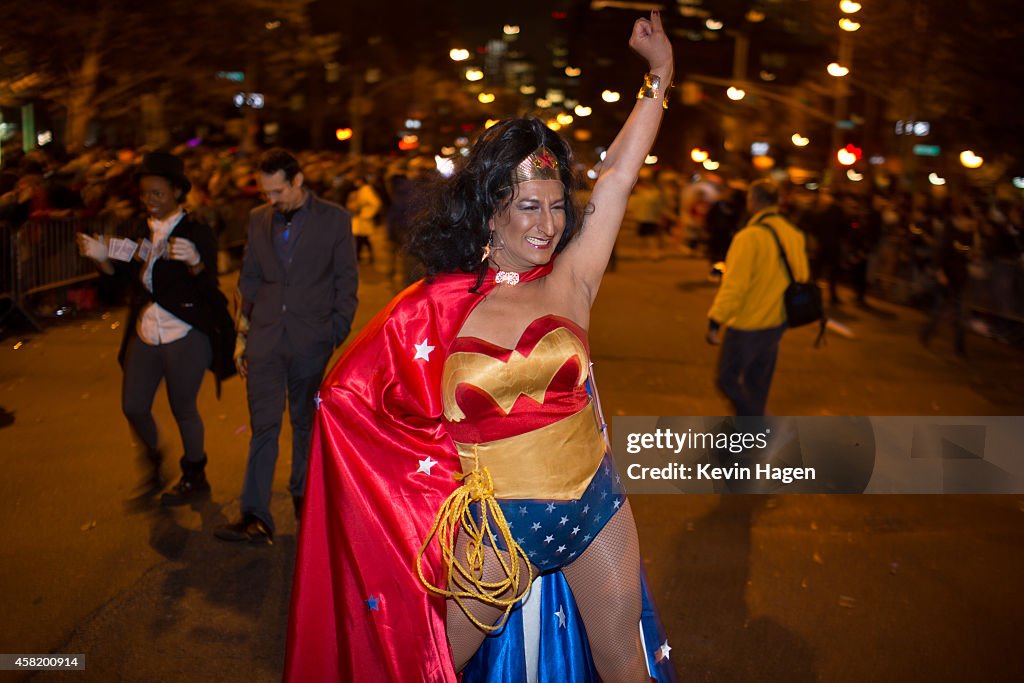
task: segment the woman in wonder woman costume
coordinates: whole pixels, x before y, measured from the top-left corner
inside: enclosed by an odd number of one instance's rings
[[[285,678],[292,681],[594,681],[674,681],[667,643],[645,591],[634,519],[613,466],[591,388],[587,331],[590,313],[634,183],[658,130],[673,69],[672,49],[657,12],[634,24],[629,44],[650,66],[633,110],[607,152],[585,212],[573,206],[572,153],[567,143],[536,119],[511,120],[491,127],[476,143],[464,166],[447,182],[410,246],[428,266],[430,276],[402,293],[371,322],[325,379],[320,391],[292,599]]]

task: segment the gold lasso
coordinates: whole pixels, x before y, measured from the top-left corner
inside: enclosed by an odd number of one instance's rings
[[[514,540],[504,515],[495,498],[492,479],[486,467],[481,469],[474,453],[475,467],[473,471],[455,475],[456,480],[464,482],[441,505],[431,531],[421,548],[416,563],[419,579],[428,590],[454,600],[473,623],[485,632],[494,632],[502,627],[513,605],[528,592],[532,579],[528,556]],[[434,586],[423,576],[422,559],[428,546],[436,535],[453,589],[447,590]],[[493,626],[482,623],[472,614],[463,602],[467,597],[504,610],[501,619]],[[506,578],[495,582],[483,581],[483,573],[487,538]],[[455,556],[455,541],[460,528],[469,537],[466,546],[466,567]],[[492,517],[509,552],[508,560],[497,549],[495,534],[488,517]],[[520,557],[530,576],[520,591]],[[470,508],[472,503],[480,503],[481,521],[478,525]],[[512,597],[502,598],[508,592]]]

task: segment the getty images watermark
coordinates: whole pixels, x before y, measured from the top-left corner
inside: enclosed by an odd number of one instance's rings
[[[730,465],[716,465],[709,462],[699,462],[689,465],[678,462],[670,462],[662,466],[648,467],[635,462],[627,465],[627,476],[632,480],[678,480],[743,481],[760,480],[777,481],[788,484],[798,480],[814,480],[816,476],[815,467],[778,466],[767,460],[766,456],[771,429],[767,428],[762,432],[695,432],[692,428],[684,432],[677,432],[669,428],[658,428],[651,432],[628,432],[626,439],[626,452],[631,455],[641,454],[645,449],[668,451],[677,456],[684,451],[714,452],[726,456],[742,454],[745,459],[766,460],[750,466],[734,462]]]
[[[613,450],[622,481],[630,493],[1024,493],[1024,465],[1017,456],[1024,436],[1024,417],[859,417],[614,417],[612,432]]]

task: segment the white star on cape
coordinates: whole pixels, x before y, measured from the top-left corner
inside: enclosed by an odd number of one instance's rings
[[[427,337],[422,342],[414,345],[416,352],[414,356],[414,360],[421,359],[425,361],[429,361],[429,354],[436,348],[428,344]]]
[[[322,400],[318,391],[315,395],[313,400],[315,405],[315,409],[319,410]]]
[[[658,657],[659,661],[670,658],[669,652],[672,648],[668,645],[667,640],[659,647],[658,652]]]
[[[425,459],[418,461],[419,466],[416,473],[422,472],[430,476],[432,467],[438,464],[437,461],[433,461],[428,455]]]
[[[562,605],[560,605],[559,610],[554,614],[558,619],[560,628],[566,628],[566,615],[564,609]]]

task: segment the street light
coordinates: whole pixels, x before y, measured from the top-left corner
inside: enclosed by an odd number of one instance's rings
[[[717,170],[720,166],[719,162],[710,159],[706,159],[702,164],[702,165],[706,170],[711,171]]]
[[[693,148],[690,153],[691,160],[697,163],[701,163],[707,161],[709,158],[709,153],[703,149],[697,148]]]
[[[604,90],[601,96],[603,101],[610,103],[618,102],[621,96],[619,92],[616,91]]]
[[[799,133],[794,133],[791,138],[794,145],[798,147],[803,147],[809,145],[809,138],[801,136]]]
[[[839,4],[840,10],[847,14],[853,14],[857,12],[862,8],[861,4],[852,0],[842,0]]]
[[[565,76],[572,78],[579,77],[581,74],[581,69],[579,68],[567,66],[564,70]]]
[[[962,165],[967,168],[974,169],[979,168],[984,162],[983,158],[977,155],[971,150],[965,150],[960,153],[959,158]]]
[[[450,50],[449,55],[452,60],[457,62],[459,61],[463,61],[469,58],[470,54],[467,49],[453,48],[455,49]]]
[[[827,68],[827,72],[832,76],[837,78],[841,78],[849,74],[849,70],[847,67],[843,66],[836,62],[831,62]]]
[[[946,179],[933,172],[929,174],[928,179],[931,184],[937,186],[941,186],[946,184]]]
[[[484,74],[482,70],[472,68],[465,70],[465,78],[469,81],[473,82],[478,81],[484,78]]]
[[[577,116],[584,117],[591,115],[592,111],[591,107],[581,105],[577,105],[574,109],[574,111]]]
[[[852,20],[848,18],[844,17],[839,20],[838,24],[841,29],[848,32],[854,32],[858,30],[861,26],[861,24]]]
[[[496,96],[492,93],[486,92],[482,92],[478,94],[478,101],[484,104],[488,104],[494,102]]]
[[[519,34],[521,28],[517,25],[510,25],[506,24],[503,28],[504,34],[510,36]]]
[[[729,99],[736,101],[742,100],[746,94],[744,90],[731,85],[727,90],[727,95]]]

